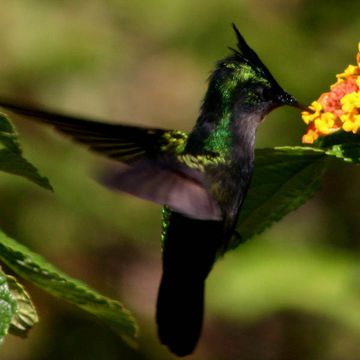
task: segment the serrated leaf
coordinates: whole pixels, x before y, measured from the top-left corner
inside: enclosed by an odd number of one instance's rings
[[[16,313],[17,309],[17,304],[10,291],[6,276],[0,268],[0,344],[2,343],[4,338],[8,332],[13,318]]]
[[[11,123],[6,117],[6,116],[0,113],[0,149],[6,148],[7,149],[15,153],[20,154],[21,154],[21,149],[18,141],[17,136],[15,129]]]
[[[242,209],[237,227],[237,229],[242,236],[242,240],[246,240],[263,231],[275,222],[278,221],[287,214],[297,208],[313,196],[319,185],[321,177],[325,168],[326,161],[326,156],[323,150],[311,148],[299,147],[282,147],[271,149],[261,149],[256,151],[256,156],[254,173],[250,188]]]
[[[112,328],[130,345],[136,345],[137,328],[137,324],[129,311],[119,302],[106,297],[102,295],[82,282],[72,278],[61,271],[49,263],[43,258],[4,234],[0,231],[0,259],[16,272],[20,276],[41,288],[47,292],[57,297],[67,301],[94,315],[99,319]]]
[[[17,309],[15,314],[11,322],[9,332],[17,336],[26,337],[28,332],[38,321],[38,316],[35,308],[28,294],[22,285],[12,276],[7,275],[6,277],[9,288],[12,298],[16,301],[17,305]]]
[[[6,116],[0,113],[0,170],[8,173],[18,175],[26,178],[31,181],[48,190],[53,190],[47,178],[40,175],[37,169],[22,156],[22,152],[17,137],[16,131]]]
[[[270,149],[262,149],[256,150],[254,173],[250,188],[244,203],[237,226],[237,230],[241,235],[241,240],[246,240],[263,231],[272,224],[297,208],[311,198],[319,187],[321,178],[326,166],[326,159],[331,158],[337,158],[347,162],[360,163],[360,134],[355,134],[339,132],[332,135],[320,138],[316,143],[316,147],[281,147]],[[239,242],[234,241],[231,247],[236,247]]]

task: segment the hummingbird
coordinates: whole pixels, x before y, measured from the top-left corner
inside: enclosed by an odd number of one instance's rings
[[[105,179],[105,183],[110,187],[163,205],[162,216],[162,261],[163,271],[157,298],[156,317],[159,339],[173,353],[180,357],[191,354],[195,349],[201,334],[203,321],[205,281],[217,258],[223,255],[234,240],[240,237],[235,228],[253,173],[255,138],[257,128],[267,114],[278,107],[285,105],[302,108],[298,101],[281,87],[255,52],[249,46],[237,27],[232,24],[238,42],[236,48],[229,48],[231,53],[217,63],[209,79],[209,84],[196,122],[191,132],[108,123],[71,116],[35,108],[0,99],[0,105],[9,110],[50,125],[96,152],[126,164],[126,168],[114,173]]]

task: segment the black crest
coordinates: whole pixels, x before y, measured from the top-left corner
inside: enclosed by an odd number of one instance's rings
[[[276,81],[268,69],[260,59],[256,52],[251,48],[249,46],[234,23],[232,25],[237,38],[237,49],[230,48],[235,54],[237,56],[241,58],[241,60],[251,65],[251,66],[260,70],[264,77],[274,83],[278,83]]]

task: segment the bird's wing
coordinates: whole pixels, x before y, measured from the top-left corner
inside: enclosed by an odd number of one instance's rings
[[[139,162],[125,171],[120,170],[105,177],[102,182],[109,187],[161,204],[166,205],[175,210],[192,218],[204,220],[220,220],[222,216],[219,206],[209,192],[204,181],[204,174],[197,170],[191,169],[178,162],[174,157],[167,156],[159,161],[145,160]]]
[[[105,156],[129,165],[127,169],[114,172],[103,177],[101,181],[110,187],[157,203],[167,205],[189,216],[200,219],[220,219],[221,215],[217,204],[205,187],[202,181],[202,172],[203,162],[195,157],[178,157],[185,145],[188,134],[181,131],[116,124],[104,123],[56,113],[18,104],[0,99],[0,106],[18,114],[52,126],[62,133],[69,136],[74,140],[85,145],[92,150]]]
[[[88,120],[77,117],[37,109],[32,107],[20,105],[4,100],[0,99],[0,106],[18,114],[30,117],[42,123],[45,123],[54,127],[59,131],[69,136],[74,140],[85,145],[92,150],[103,155],[122,162],[129,164],[145,157],[154,158],[162,152],[173,153],[186,142],[187,136],[185,132],[178,131],[127,125],[106,123]]]
[[[167,154],[156,160],[148,160],[140,161],[126,171],[120,171],[116,174],[112,174],[105,180],[105,184],[111,188],[123,191],[151,201],[167,205],[173,209],[192,218],[204,220],[222,220],[222,212],[217,202],[210,191],[211,180],[207,176],[207,170],[209,166],[223,164],[225,163],[224,157],[214,154],[203,154],[199,155],[179,154],[175,155]]]

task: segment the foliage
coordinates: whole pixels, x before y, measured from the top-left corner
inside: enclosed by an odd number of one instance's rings
[[[255,170],[252,182],[239,219],[238,230],[242,235],[242,239],[246,240],[263,231],[273,223],[277,221],[309,200],[319,188],[321,179],[327,164],[328,158],[335,157],[349,163],[360,163],[360,136],[339,133],[331,136],[322,141],[317,143],[318,147],[313,148],[307,147],[278,147],[271,149],[261,149],[256,152]]]
[[[22,151],[18,142],[15,130],[4,114],[0,114],[0,170],[8,173],[22,176],[49,190],[53,190],[47,178],[40,175],[37,169],[22,156]]]
[[[0,320],[1,318],[0,325],[0,339],[2,343],[4,337],[8,332],[11,322],[13,318],[16,313],[17,308],[17,304],[15,300],[12,296],[7,280],[6,276],[2,270],[0,273]]]
[[[279,220],[288,213],[301,205],[314,195],[315,191],[319,188],[320,180],[326,165],[326,157],[323,151],[316,149],[297,147],[280,147],[278,148],[257,150],[256,155],[255,169],[251,185],[240,216],[238,228],[244,240],[246,240],[263,231],[274,222]]]
[[[49,263],[39,255],[33,252],[16,241],[8,237],[0,231],[0,260],[23,278],[29,281],[51,294],[67,301],[94,315],[111,327],[127,342],[131,345],[135,345],[137,326],[129,311],[120,303],[103,296],[80,281],[71,278]],[[6,334],[11,326],[14,334],[22,336],[37,322],[37,315],[29,297],[23,288],[13,277],[8,276],[0,272],[0,292],[2,301],[0,303],[0,340]],[[47,179],[40,176],[36,168],[24,159],[13,127],[4,115],[0,119],[0,142],[3,146],[1,170],[25,177],[30,180],[47,189],[52,189]]]

